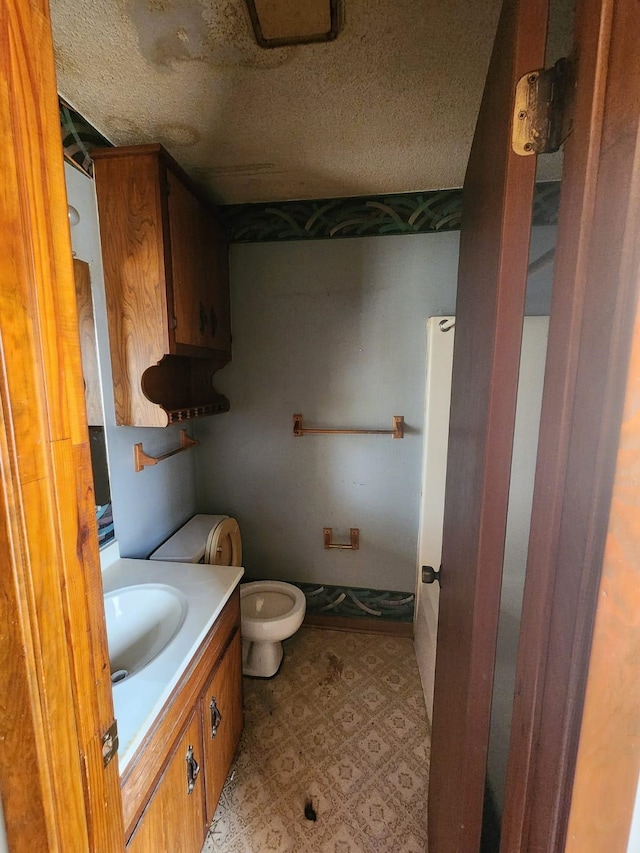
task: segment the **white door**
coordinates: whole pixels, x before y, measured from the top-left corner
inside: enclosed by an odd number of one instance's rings
[[[506,755],[501,745],[507,746],[510,721],[517,639],[527,548],[548,329],[548,317],[526,317],[524,322],[514,438],[513,463],[509,498],[501,611],[505,613],[509,630],[501,625],[498,639],[497,680],[492,713],[492,738],[489,755],[489,772],[491,787],[501,807]],[[439,595],[439,583],[423,584],[421,566],[428,565],[438,569],[441,556],[455,317],[431,317],[427,323],[427,356],[421,514],[418,548],[414,641],[429,720],[432,712]]]
[[[414,643],[430,722],[432,716],[439,592],[439,585],[435,583],[427,585],[421,582],[421,569],[422,565],[430,565],[437,569],[440,565],[442,538],[452,370],[455,317],[431,317],[427,322],[427,358],[421,512],[418,545],[418,565],[414,627]]]

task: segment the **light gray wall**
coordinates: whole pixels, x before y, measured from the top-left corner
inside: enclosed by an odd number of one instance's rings
[[[165,429],[116,427],[104,287],[94,182],[76,169],[65,163],[65,176],[69,201],[80,213],[80,222],[71,228],[72,245],[76,257],[89,263],[90,267],[105,416],[105,424],[115,529],[122,557],[145,557],[175,529],[195,513],[195,467],[198,450],[179,455],[158,465],[136,473],[133,464],[133,446],[142,441],[146,452],[157,455],[180,445],[178,426]]]
[[[243,538],[244,563],[248,576],[398,590],[414,590],[419,503],[424,399],[425,321],[429,315],[453,312],[457,269],[458,234],[444,234],[232,246],[231,258],[233,362],[216,375],[215,385],[231,400],[231,413],[199,421],[196,435],[202,440],[197,473],[199,511],[231,513],[238,519]],[[407,427],[404,441],[378,436],[292,436],[292,414],[302,412],[306,426],[391,429],[392,415],[404,415]],[[323,548],[322,528],[333,527],[336,541],[347,541],[350,526],[360,528],[360,551],[328,551]]]
[[[80,212],[80,223],[71,229],[74,253],[90,264],[99,351],[115,528],[122,556],[144,557],[195,512],[230,512],[240,519],[248,575],[413,591],[414,586],[424,385],[424,320],[429,316],[454,311],[458,234],[445,234],[232,246],[231,261],[234,361],[217,375],[216,386],[231,398],[232,412],[193,424],[202,446],[137,474],[133,467],[133,445],[142,440],[146,451],[155,455],[179,445],[179,427],[141,429],[115,426],[108,334],[94,182],[68,164],[65,168],[69,200]],[[291,415],[302,411],[307,425],[390,428],[392,414],[405,415],[408,436],[401,442],[379,437],[291,437]],[[323,550],[322,527],[333,526],[337,541],[346,541],[350,526],[361,528],[360,552]]]

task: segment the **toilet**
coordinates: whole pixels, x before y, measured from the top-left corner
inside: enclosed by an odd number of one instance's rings
[[[240,584],[243,675],[266,678],[274,676],[279,670],[283,656],[282,641],[293,635],[302,624],[307,606],[303,592],[294,585],[278,581],[258,581]],[[242,549],[240,531],[236,520],[226,515],[197,514],[151,554],[149,559],[176,562],[204,563],[214,565],[240,566],[242,562]]]
[[[226,515],[212,515],[200,514],[193,517],[155,551],[150,555],[149,559],[173,562],[204,563],[215,565],[242,566],[242,552],[240,531],[236,520]]]
[[[282,641],[293,635],[300,627],[304,618],[306,607],[306,600],[303,592],[292,584],[276,581],[259,581],[241,584],[242,657],[244,674],[257,677],[271,677],[278,672],[283,656]]]

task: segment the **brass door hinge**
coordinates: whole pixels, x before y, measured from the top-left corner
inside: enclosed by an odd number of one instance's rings
[[[571,132],[573,121],[573,95],[575,87],[575,61],[566,57],[557,61],[553,67],[529,72],[520,79],[516,87],[513,122],[512,145],[514,152],[523,156],[538,154],[552,153],[558,150]]]
[[[102,749],[103,765],[105,768],[116,754],[119,745],[117,725],[117,721],[114,721],[102,737]]]

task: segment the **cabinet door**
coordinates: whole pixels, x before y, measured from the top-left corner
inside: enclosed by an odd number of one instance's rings
[[[228,246],[225,232],[215,216],[196,198],[169,169],[167,173],[169,219],[175,346],[177,354],[190,354],[182,347],[194,347],[230,352],[229,286],[228,279]]]
[[[195,710],[171,757],[146,809],[136,827],[127,848],[127,853],[158,853],[163,850],[175,853],[199,853],[205,838],[204,789],[203,782],[196,767],[202,764],[201,745],[201,722],[199,713]]]
[[[213,816],[241,734],[243,725],[241,643],[239,631],[237,631],[205,689],[202,702],[206,801],[207,823]]]

